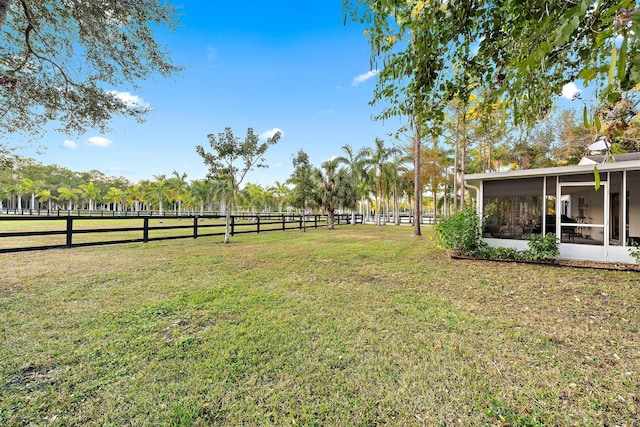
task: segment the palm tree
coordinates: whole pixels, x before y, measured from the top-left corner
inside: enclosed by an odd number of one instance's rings
[[[95,185],[93,181],[91,181],[87,184],[80,184],[79,187],[80,193],[80,197],[84,199],[88,199],[88,206],[90,215],[94,208],[94,201],[98,200],[100,195],[100,191]]]
[[[270,187],[266,190],[269,192],[272,199],[279,212],[283,212],[283,206],[285,207],[289,205],[291,200],[292,195],[292,191],[286,184],[276,181],[273,186]]]
[[[4,209],[3,207],[3,203],[6,199],[8,201],[10,198],[10,193],[7,188],[4,188],[0,187],[0,212]]]
[[[200,214],[204,215],[206,203],[206,211],[210,213],[214,212],[214,202],[219,199],[221,206],[225,196],[224,184],[219,181],[215,181],[208,179],[198,180],[192,181],[189,187],[189,195],[199,203]]]
[[[68,201],[68,211],[71,211],[73,207],[72,204],[78,201],[78,190],[65,186],[58,188],[58,195],[57,199],[61,201]]]
[[[18,183],[11,187],[11,189],[12,193],[17,201],[17,210],[21,212],[22,210],[22,196],[23,192],[22,190],[22,186]],[[16,205],[14,202],[13,206],[16,207]]]
[[[48,213],[50,213],[52,209],[52,205],[51,204],[52,200],[56,200],[56,197],[52,195],[51,190],[47,189],[43,189],[36,193],[36,198],[37,196],[39,202],[42,203],[47,203],[47,209]]]
[[[21,193],[26,194],[30,194],[30,204],[29,208],[31,213],[35,210],[35,194],[40,186],[42,182],[34,181],[28,178],[23,178],[20,182],[20,187]]]
[[[109,203],[113,203],[113,211],[118,212],[118,206],[123,204],[126,199],[125,192],[120,189],[116,187],[110,187],[109,191],[104,195],[104,200]]]
[[[263,211],[267,209],[268,194],[263,187],[258,184],[247,183],[245,187],[240,194],[240,198],[244,200],[244,206],[250,209],[255,215],[256,207],[260,207]]]
[[[204,215],[204,204],[208,201],[210,192],[210,186],[209,181],[205,180],[196,180],[191,182],[190,189],[189,197],[196,201],[199,205],[200,215]]]
[[[393,161],[384,165],[384,188],[386,194],[391,195],[392,205],[392,213],[394,224],[399,226],[399,193],[401,185],[400,166],[402,161],[400,157],[396,156]],[[389,207],[387,202],[387,214],[389,211]]]
[[[137,197],[140,202],[140,206],[141,210],[146,210],[151,211],[151,205],[156,202],[153,194],[152,182],[148,180],[143,180],[139,182],[140,190],[141,194]]]
[[[317,170],[316,177],[320,183],[319,202],[328,215],[328,229],[334,230],[335,212],[340,206],[352,210],[355,206],[357,201],[354,189],[349,175],[346,169],[342,168],[338,168],[338,162],[336,158],[322,163],[323,172]]]
[[[175,169],[172,173],[173,177],[172,177],[167,180],[169,187],[169,198],[177,204],[177,215],[180,216],[182,207],[182,198],[186,195],[188,186],[186,180],[187,174],[183,173],[181,176]]]
[[[14,210],[21,210],[21,190],[19,184],[15,184],[10,186],[6,188],[6,190],[10,197],[10,208]],[[17,205],[15,204],[17,199]]]
[[[351,145],[347,144],[341,147],[344,152],[345,152],[346,156],[339,156],[337,159],[339,163],[343,163],[349,168],[352,185],[356,193],[356,198],[359,199],[361,195],[364,196],[359,190],[364,187],[361,184],[364,179],[364,175],[366,175],[366,164],[365,160],[367,153],[367,149],[363,148],[356,152],[354,150]],[[352,217],[351,224],[355,226],[355,215],[356,209],[352,209]],[[364,202],[362,199],[361,204],[361,211]]]
[[[442,149],[438,144],[438,140],[434,139],[431,147],[427,147],[422,150],[422,158],[421,162],[422,168],[422,176],[424,177],[426,186],[431,190],[433,201],[433,224],[437,224],[437,212],[438,202],[437,197],[439,189],[446,184],[447,179],[446,170],[453,163],[447,156],[447,151]]]
[[[290,200],[293,207],[300,209],[302,215],[306,215],[309,200],[314,200],[319,201],[319,184],[321,176],[315,167],[310,164],[308,154],[301,149],[292,160],[294,170],[287,182],[293,186]],[[303,221],[303,230],[306,231],[306,221]]]
[[[144,200],[144,190],[142,184],[135,184],[129,187],[125,190],[126,204],[136,212],[140,211],[140,205]]]
[[[217,181],[210,180],[211,190],[211,196],[213,200],[218,200],[220,205],[220,213],[225,216],[227,211],[233,209],[231,198],[232,192],[232,184],[228,181]]]
[[[381,213],[384,196],[384,192],[385,188],[384,184],[388,177],[389,170],[387,166],[390,160],[400,153],[399,149],[395,148],[388,148],[384,146],[384,141],[376,137],[374,149],[367,149],[368,158],[364,161],[372,166],[370,173],[375,183],[376,195],[376,217],[375,222],[378,226],[382,225],[381,219],[382,221]]]
[[[169,190],[169,185],[167,181],[166,177],[163,173],[163,175],[153,175],[156,181],[151,183],[149,189],[150,194],[153,199],[158,203],[159,211],[159,215],[162,216],[163,214],[163,202],[167,199]]]
[[[195,197],[194,197],[193,193],[186,193],[183,197],[183,207],[185,210],[185,212],[191,212],[195,214],[196,208],[197,208],[202,206],[200,200]]]

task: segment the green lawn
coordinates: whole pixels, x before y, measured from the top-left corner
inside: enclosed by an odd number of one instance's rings
[[[230,245],[220,244],[220,237],[0,255],[0,425],[321,425],[358,426],[391,425],[582,425],[638,425],[640,421],[640,275],[636,273],[450,259],[433,245],[430,237],[414,238],[409,227],[342,226],[335,230],[290,231],[235,236]]]

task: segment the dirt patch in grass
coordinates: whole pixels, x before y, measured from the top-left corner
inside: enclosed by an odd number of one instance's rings
[[[26,392],[30,392],[46,386],[54,385],[59,375],[59,367],[55,365],[43,366],[36,366],[28,365],[21,368],[18,373],[9,379],[5,386],[8,389],[18,389]]]

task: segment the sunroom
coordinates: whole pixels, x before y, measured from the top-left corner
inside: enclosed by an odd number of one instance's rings
[[[629,255],[629,247],[635,244],[640,245],[640,160],[560,167],[467,175],[466,186],[475,193],[476,208],[483,220],[483,238],[491,246],[500,246],[523,250],[527,248],[529,236],[554,233],[560,243],[560,258],[587,261],[635,263],[634,258]]]

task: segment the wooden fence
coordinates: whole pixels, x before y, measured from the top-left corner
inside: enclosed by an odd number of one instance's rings
[[[0,215],[0,253],[66,248],[150,241],[225,235],[225,216],[217,215],[115,216],[47,216],[25,215]],[[241,214],[231,216],[231,235],[309,228],[327,227],[327,215],[317,215],[259,214],[255,215]],[[335,225],[351,223],[351,214],[335,215]],[[363,224],[362,215],[357,215],[355,223]]]

